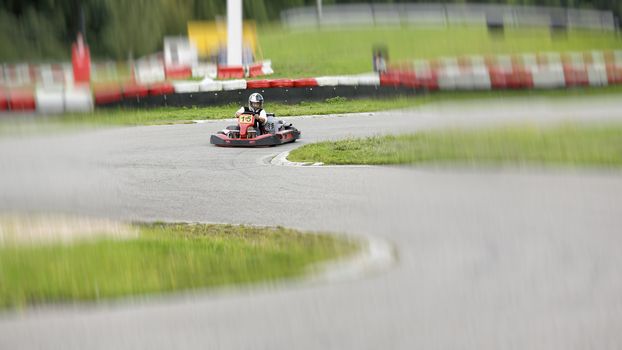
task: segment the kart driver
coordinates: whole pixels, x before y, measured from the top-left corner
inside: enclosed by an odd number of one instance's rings
[[[276,133],[283,123],[271,115],[269,117],[263,107],[264,97],[258,93],[254,93],[249,96],[248,103],[248,107],[241,107],[235,114],[236,118],[243,114],[251,114],[255,116],[256,122],[255,128],[258,132],[258,134],[265,133]]]
[[[267,115],[263,107],[263,103],[264,99],[262,95],[258,93],[254,93],[249,96],[248,101],[248,107],[241,107],[235,114],[236,118],[243,114],[251,114],[255,116],[256,123],[255,127],[259,132],[266,123],[268,119]]]

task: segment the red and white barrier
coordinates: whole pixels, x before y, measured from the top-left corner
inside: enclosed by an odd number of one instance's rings
[[[583,86],[603,86],[622,83],[622,51],[604,52],[595,51],[583,53],[555,53],[491,56],[487,57],[473,56],[432,60],[419,60],[412,63],[392,67],[382,74],[371,74],[292,79],[268,79],[252,80],[238,79],[219,81],[208,77],[201,81],[184,81],[147,83],[140,72],[136,72],[136,82],[120,85],[96,86],[91,94],[90,87],[58,87],[57,81],[73,81],[64,76],[65,67],[58,65],[43,65],[33,68],[26,65],[17,65],[3,70],[9,72],[11,81],[41,81],[37,88],[0,89],[0,110],[29,111],[39,111],[47,113],[59,113],[65,111],[89,111],[94,105],[115,103],[123,99],[140,99],[149,96],[168,95],[176,93],[188,93],[253,89],[290,88],[312,88],[318,86],[383,86],[448,90],[514,89],[535,88],[544,89]],[[253,75],[265,72],[266,67],[270,68],[271,63],[267,61],[260,64],[244,67],[219,67],[218,74],[230,76]],[[192,72],[189,67],[178,67],[176,72],[169,68],[165,70],[167,76],[187,75]],[[8,75],[2,74],[4,81]]]

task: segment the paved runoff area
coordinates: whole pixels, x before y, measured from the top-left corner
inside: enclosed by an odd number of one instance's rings
[[[470,127],[517,122],[554,123],[570,119],[583,122],[622,121],[622,100],[614,96],[566,99],[523,98],[434,104],[412,110],[319,117],[286,118],[304,133],[298,143],[272,148],[217,148],[209,144],[209,135],[232,121],[211,121],[200,124],[114,128],[0,139],[0,212],[50,212],[127,221],[179,221],[279,225],[307,230],[338,232],[386,240],[396,248],[397,262],[389,268],[351,280],[307,284],[289,283],[213,292],[198,292],[94,304],[45,306],[0,313],[0,349],[527,349],[622,349],[622,253],[622,172],[614,170],[509,167],[476,169],[445,166],[299,167],[273,165],[272,158],[301,144],[352,137],[451,127]]]

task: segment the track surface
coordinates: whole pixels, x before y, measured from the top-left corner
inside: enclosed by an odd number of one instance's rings
[[[220,121],[201,124],[110,129],[72,134],[0,140],[0,211],[58,211],[125,219],[249,223],[341,232],[385,238],[396,246],[400,261],[387,271],[355,280],[328,284],[265,286],[228,293],[195,294],[97,306],[55,307],[0,314],[0,349],[345,349],[622,349],[622,253],[622,173],[614,171],[520,169],[462,169],[413,167],[280,167],[266,164],[270,157],[299,145],[259,149],[222,149],[209,146],[209,134],[229,123]],[[291,120],[304,133],[300,143],[354,136],[413,131],[436,127],[469,126],[512,121],[555,122],[566,119],[592,121],[622,119],[622,101],[610,97],[568,100],[513,100],[434,105],[415,110],[342,117],[301,118]]]

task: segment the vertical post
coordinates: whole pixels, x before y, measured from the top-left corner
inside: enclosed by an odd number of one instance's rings
[[[316,0],[317,14],[317,21],[319,25],[321,25],[322,19],[322,0]]]
[[[72,46],[72,63],[73,71],[74,83],[90,83],[90,73],[91,65],[90,52],[89,47],[85,44],[81,33],[78,33],[76,42]]]
[[[242,0],[227,0],[227,65],[242,65]]]

